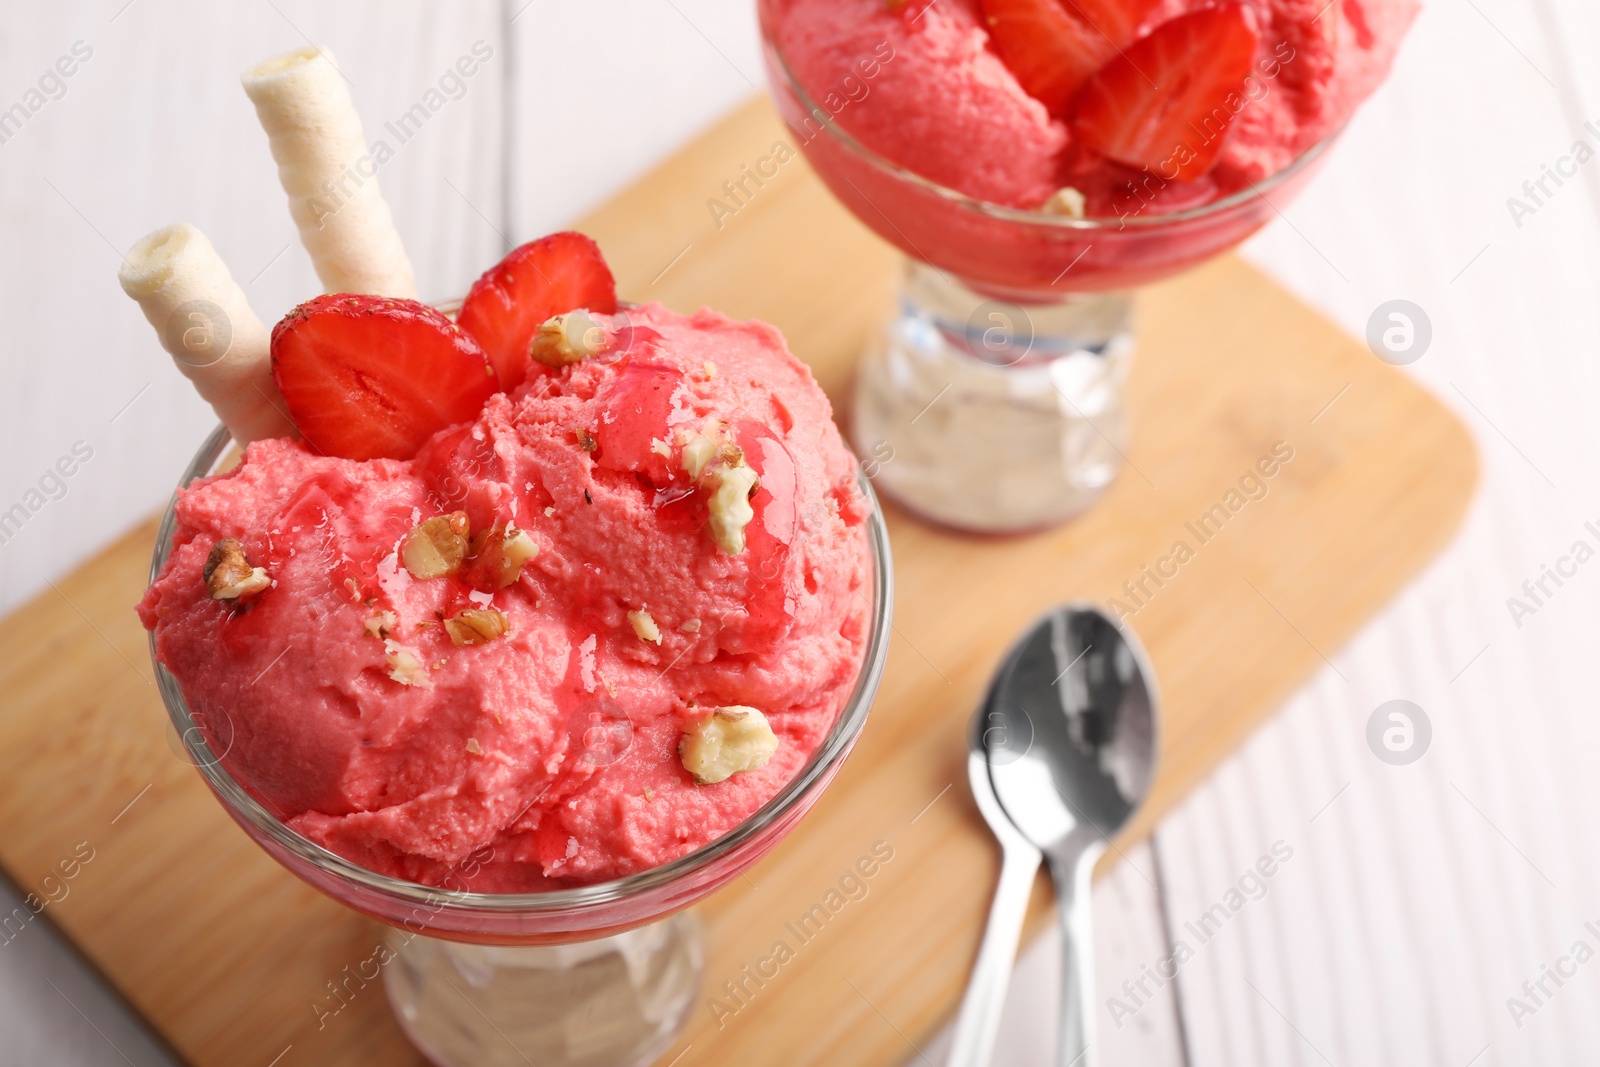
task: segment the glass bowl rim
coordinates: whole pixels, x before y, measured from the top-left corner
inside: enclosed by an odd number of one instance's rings
[[[763,45],[781,73],[785,89],[793,94],[822,132],[836,140],[845,150],[860,157],[875,169],[898,180],[917,187],[957,207],[992,218],[1028,225],[1089,234],[1144,229],[1212,218],[1259,199],[1310,166],[1340,137],[1346,127],[1340,126],[1303,151],[1280,170],[1222,198],[1176,212],[1126,217],[1101,216],[1078,218],[1016,208],[971,196],[889,161],[866,146],[839,125],[834,114],[817,104],[794,74],[776,41],[767,32],[763,17]],[[801,139],[785,119],[784,127],[799,140],[802,150],[812,138]]]
[[[888,653],[893,601],[892,551],[882,509],[865,473],[858,468],[858,483],[868,503],[867,541],[873,567],[871,629],[854,688],[822,743],[802,769],[768,801],[726,834],[673,861],[616,879],[572,888],[529,893],[482,893],[431,886],[386,876],[342,857],[294,831],[240,785],[213,754],[176,680],[157,659],[154,630],[147,635],[157,684],[171,722],[191,762],[235,818],[241,818],[290,855],[326,873],[407,904],[505,916],[521,914],[549,915],[603,908],[667,886],[710,865],[761,837],[768,827],[835,772],[858,738],[877,692]],[[152,556],[149,579],[153,584],[171,555],[179,494],[197,479],[209,476],[233,439],[225,425],[218,425],[208,436],[187,467],[162,516]]]

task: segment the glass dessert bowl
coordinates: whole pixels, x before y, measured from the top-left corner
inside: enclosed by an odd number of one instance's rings
[[[667,1047],[687,1017],[698,988],[702,958],[697,925],[686,909],[754,864],[785,836],[814,804],[846,759],[866,720],[886,659],[893,586],[888,535],[869,482],[858,480],[869,511],[865,524],[871,567],[870,632],[853,690],[810,760],[769,801],[729,833],[672,862],[611,881],[536,893],[482,893],[418,884],[366,869],[295,832],[224,767],[233,724],[209,721],[191,711],[176,680],[151,651],[158,684],[185,759],[195,765],[228,814],[270,855],[306,883],[391,928],[383,969],[391,1002],[408,1037],[434,1061],[446,1065],[538,1062],[542,1065],[647,1063]],[[219,471],[232,439],[221,426],[205,441],[179,482],[179,488]],[[167,565],[177,524],[175,495],[160,525],[152,560],[152,583]],[[605,729],[582,734],[583,749],[599,761],[616,759],[615,737]]]
[[[1111,484],[1123,462],[1129,433],[1121,395],[1134,345],[1132,289],[1174,276],[1232,249],[1265,225],[1310,179],[1339,134],[1328,135],[1271,176],[1210,200],[1173,210],[1160,197],[1168,185],[1152,173],[1135,182],[1118,214],[1083,217],[1016,208],[972,197],[896,164],[864,145],[803,87],[776,41],[777,0],[758,0],[765,64],[778,113],[826,186],[858,219],[906,256],[893,314],[859,364],[850,433],[859,452],[893,456],[875,480],[887,495],[927,519],[974,532],[1013,532],[1046,527],[1083,512]]]

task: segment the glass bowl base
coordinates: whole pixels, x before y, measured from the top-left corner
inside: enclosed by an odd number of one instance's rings
[[[1072,294],[1054,303],[1022,304],[988,297],[938,269],[908,258],[898,296],[898,309],[859,364],[851,436],[876,487],[920,516],[957,529],[987,533],[1013,533],[1053,526],[1085,511],[1107,489],[1121,468],[1128,434],[1122,391],[1134,345],[1130,297],[1123,293]]]
[[[408,1039],[438,1067],[641,1067],[658,1059],[681,1031],[700,989],[704,958],[699,925],[692,912],[680,912],[667,919],[597,940],[558,945],[503,947],[445,941],[399,929],[391,930],[388,944],[393,957],[385,969],[385,986],[393,1010]]]

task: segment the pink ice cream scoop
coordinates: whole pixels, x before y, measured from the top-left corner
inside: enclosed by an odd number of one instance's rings
[[[1021,47],[1028,47],[1067,9],[1112,66],[1141,39],[1179,16],[1219,6],[1237,6],[1256,41],[1253,65],[1214,166],[1200,178],[1163,185],[1157,208],[1176,211],[1220,198],[1283,169],[1301,153],[1341,128],[1386,75],[1404,33],[1419,10],[1415,0],[1149,0],[939,0],[762,0],[766,29],[789,72],[823,112],[868,149],[894,164],[977,199],[1026,210],[1039,209],[1057,190],[1070,185],[1087,196],[1089,215],[1115,215],[1143,172],[1094,149],[1076,129],[1073,99],[1042,101],[1023,87],[1040,77],[1018,79],[1016,54],[999,35],[1003,19],[1022,19]],[[1128,40],[1112,48],[1104,33],[1118,17],[1129,27]],[[1143,71],[1164,86],[1184,76],[1181,63],[1171,72]]]
[[[158,651],[230,774],[298,832],[363,866],[396,877],[489,892],[522,892],[598,882],[658,866],[722,836],[758,809],[808,762],[855,685],[871,624],[865,502],[824,394],[773,328],[702,311],[690,317],[649,305],[596,319],[609,340],[608,354],[535,376],[512,395],[495,394],[476,420],[438,433],[413,460],[329,459],[287,439],[254,442],[237,468],[181,492],[173,555],[138,607]],[[403,556],[414,530],[432,518],[456,515],[475,534],[520,528],[538,549],[504,587],[455,575],[419,579]],[[723,707],[758,708],[778,742],[764,765],[699,785],[679,752],[685,728]],[[717,501],[695,469],[705,448],[756,473],[739,552],[718,543]],[[248,602],[213,599],[204,570],[217,542],[232,537],[273,584]],[[463,633],[459,620],[498,613],[504,632]]]
[[[971,0],[938,0],[914,19],[881,0],[776,0],[775,39],[797,80],[842,126],[883,157],[933,180],[981,199],[1017,206],[1036,206],[1057,189],[1060,158],[1070,139],[1064,126],[1024,91],[990,47],[979,10]]]

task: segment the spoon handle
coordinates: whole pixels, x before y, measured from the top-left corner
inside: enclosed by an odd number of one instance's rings
[[[1002,864],[984,935],[961,1006],[948,1063],[950,1067],[983,1067],[988,1063],[998,1030],[1033,882],[1041,861],[1041,852],[1019,836],[1002,842]]]
[[[1093,1048],[1095,1036],[1094,999],[1094,961],[1091,878],[1099,848],[1051,861],[1062,939],[1062,1000],[1059,1063],[1064,1067],[1093,1067],[1098,1057]]]

